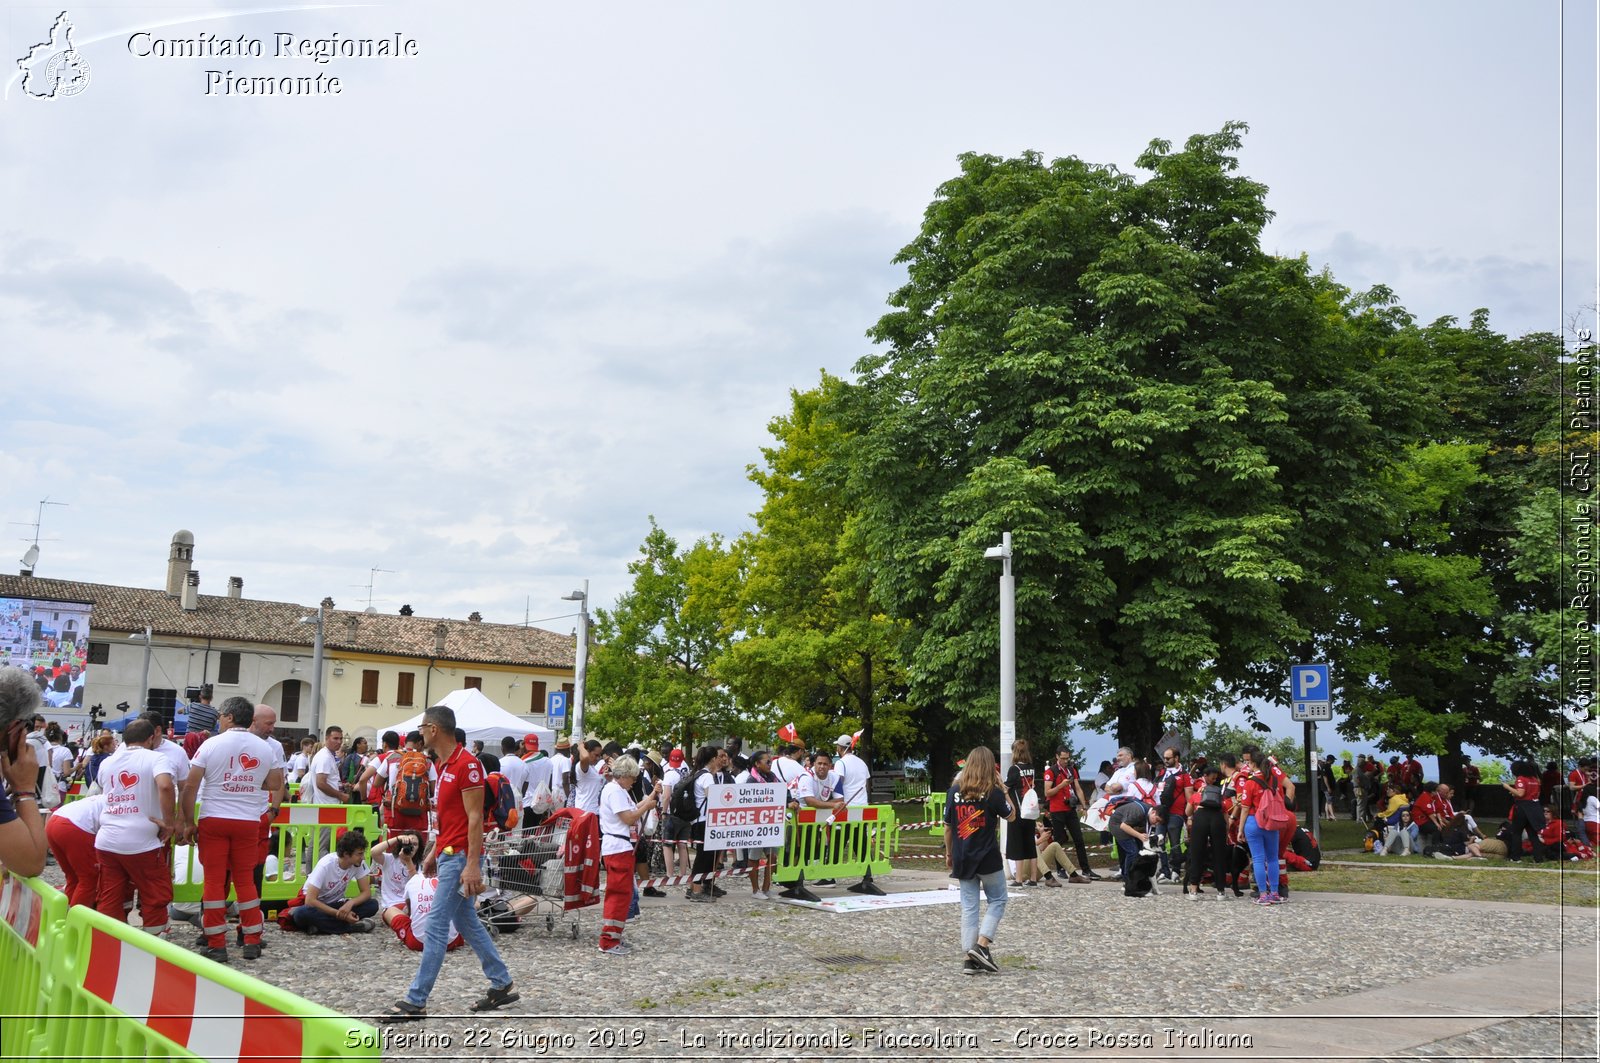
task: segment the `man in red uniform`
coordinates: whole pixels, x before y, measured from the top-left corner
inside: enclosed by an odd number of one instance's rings
[[[437,756],[439,779],[434,801],[438,819],[438,835],[420,870],[425,877],[437,877],[435,900],[424,933],[424,948],[420,968],[406,994],[381,1018],[385,1022],[417,1021],[426,1017],[425,1006],[444,961],[450,929],[453,924],[476,954],[491,985],[486,995],[470,1006],[474,1012],[501,1008],[521,998],[512,985],[512,978],[476,910],[475,898],[485,890],[481,874],[485,772],[480,761],[455,739],[456,721],[453,709],[438,704],[426,710],[420,729],[429,749]]]

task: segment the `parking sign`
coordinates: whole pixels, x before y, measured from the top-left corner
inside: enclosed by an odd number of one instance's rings
[[[1292,719],[1299,721],[1331,721],[1331,693],[1328,664],[1306,664],[1291,666],[1291,687]]]
[[[567,705],[568,696],[566,691],[562,690],[548,692],[547,701],[547,716],[553,720],[566,717]]]

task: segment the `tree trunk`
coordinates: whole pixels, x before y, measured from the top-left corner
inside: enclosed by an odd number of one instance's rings
[[[870,654],[864,654],[862,661],[862,684],[858,695],[859,713],[862,723],[862,734],[859,744],[861,751],[873,751],[873,733],[875,698],[873,679],[873,662]]]
[[[1439,781],[1448,784],[1454,792],[1459,793],[1464,779],[1465,758],[1462,751],[1463,742],[1458,732],[1447,732],[1445,740],[1445,750],[1438,756],[1439,766]]]
[[[1137,759],[1149,760],[1154,756],[1153,747],[1162,735],[1160,702],[1142,691],[1137,702],[1120,710],[1118,714],[1117,737],[1119,744],[1128,747]]]

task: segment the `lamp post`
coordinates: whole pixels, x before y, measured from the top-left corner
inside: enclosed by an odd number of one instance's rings
[[[298,623],[315,625],[313,652],[311,692],[311,730],[314,737],[321,737],[321,686],[324,664],[324,607],[319,604],[315,616],[302,617]]]
[[[1015,711],[1015,590],[1011,564],[1012,554],[1011,533],[1004,532],[1001,545],[985,550],[985,559],[1001,561],[999,616],[1000,661],[1000,741],[999,760],[1002,780],[1008,775],[1012,759],[1011,748],[1016,736]]]
[[[131,640],[141,639],[144,643],[143,667],[139,698],[140,712],[148,710],[148,685],[151,662],[152,644],[152,629],[151,625],[146,625],[143,634],[132,634],[127,637]]]
[[[588,628],[587,604],[589,580],[584,580],[582,589],[563,596],[562,600],[579,602],[577,639],[575,650],[575,673],[571,736],[574,745],[581,742],[583,737],[583,719],[585,687]]]

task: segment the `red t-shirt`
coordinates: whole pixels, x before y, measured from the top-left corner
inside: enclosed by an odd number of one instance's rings
[[[1053,813],[1066,813],[1071,809],[1070,801],[1077,793],[1078,776],[1075,769],[1069,766],[1064,772],[1069,784],[1049,798],[1048,810]],[[1056,765],[1052,764],[1045,767],[1045,783],[1047,790],[1061,781]]]
[[[467,747],[458,745],[450,757],[439,764],[439,776],[435,800],[438,819],[437,851],[442,852],[448,847],[458,852],[466,852],[468,830],[467,807],[465,802],[468,798],[481,802],[483,796],[477,792],[485,785],[486,776],[482,764]]]
[[[1389,784],[1399,788],[1403,787],[1405,779],[1405,769],[1404,765],[1397,763],[1392,763],[1387,767],[1386,772]]]
[[[1264,788],[1261,777],[1251,772],[1241,772],[1237,778],[1236,787],[1241,802],[1246,810],[1246,815],[1252,814],[1258,799]],[[1271,773],[1279,790],[1283,789],[1286,776],[1280,768],[1275,765],[1271,767]]]
[[[1421,783],[1423,776],[1423,770],[1421,764],[1413,758],[1405,762],[1404,767],[1404,776],[1409,781]]]
[[[1174,815],[1184,815],[1187,804],[1188,791],[1194,783],[1188,772],[1180,771],[1174,777],[1174,796],[1169,811]]]
[[[1539,801],[1541,792],[1541,787],[1539,778],[1527,776],[1517,776],[1514,781],[1514,786],[1520,787],[1523,791],[1521,798],[1513,798],[1517,800]]]
[[[1411,805],[1411,814],[1412,822],[1419,825],[1430,822],[1433,814],[1438,811],[1436,798],[1431,794],[1425,791],[1418,795]]]

